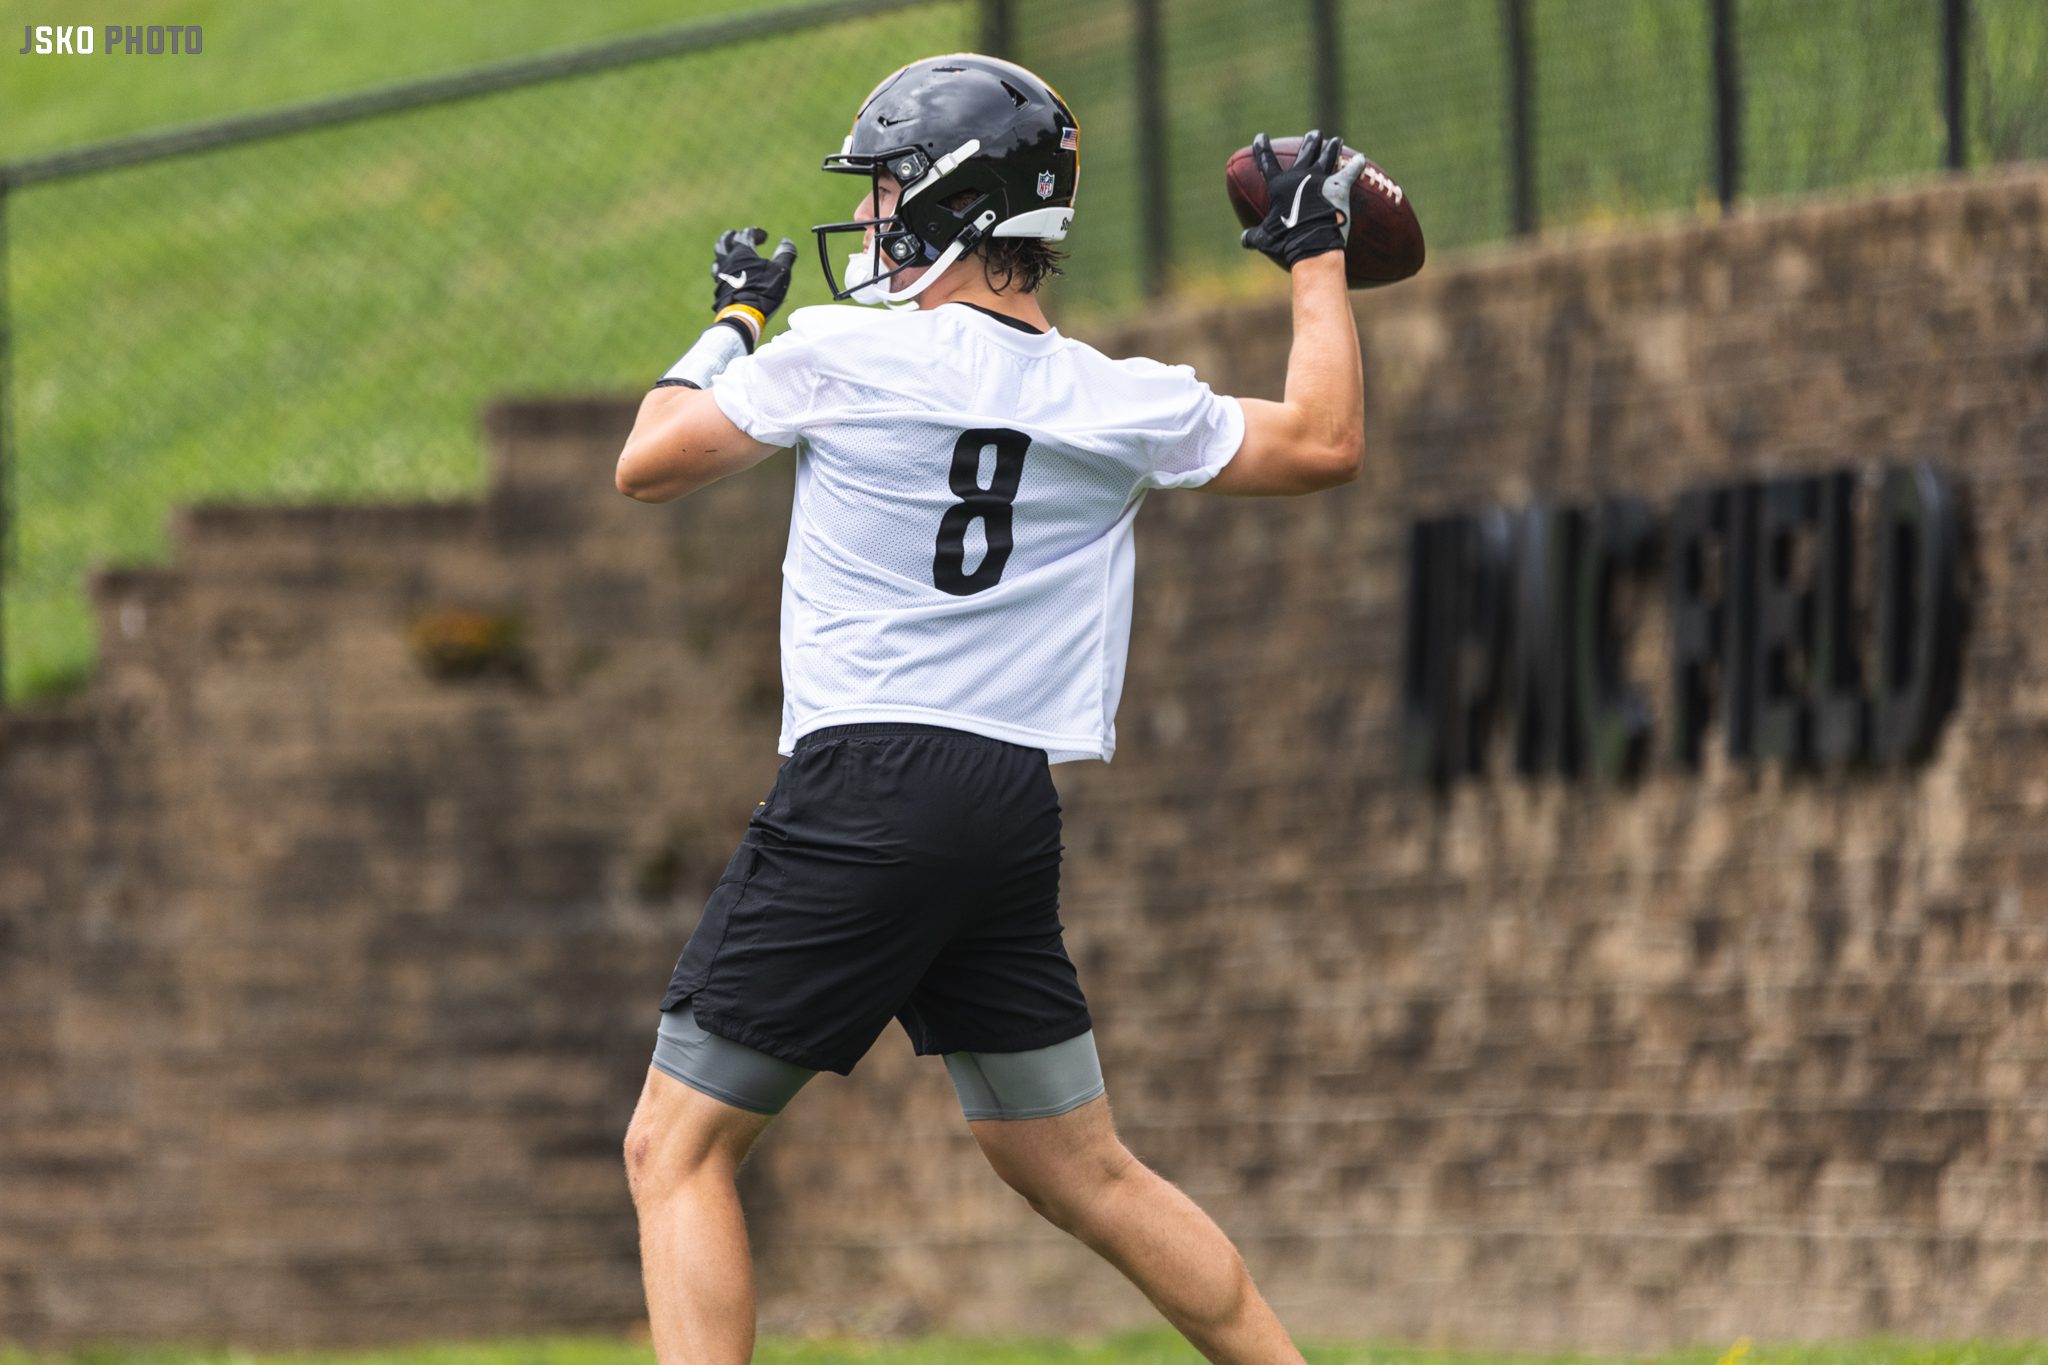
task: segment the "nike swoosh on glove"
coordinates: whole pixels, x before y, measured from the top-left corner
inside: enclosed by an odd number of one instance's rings
[[[1340,167],[1337,160],[1342,150],[1341,136],[1325,137],[1316,129],[1303,136],[1298,156],[1291,166],[1282,168],[1266,133],[1259,133],[1252,141],[1253,163],[1266,181],[1270,209],[1261,223],[1242,232],[1241,245],[1259,251],[1289,270],[1303,259],[1344,249],[1348,235],[1350,194],[1366,165],[1364,156],[1354,154]]]
[[[763,259],[755,248],[769,237],[764,229],[754,226],[726,231],[719,236],[714,247],[714,314],[736,303],[758,311],[764,320],[783,304],[790,286],[797,248],[791,239],[784,237],[770,258]]]

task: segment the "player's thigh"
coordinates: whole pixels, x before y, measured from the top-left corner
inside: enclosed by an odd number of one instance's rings
[[[693,1008],[688,1004],[661,1014],[647,1082],[628,1134],[627,1159],[637,1178],[644,1175],[683,1173],[711,1163],[737,1166],[767,1123],[783,1109],[816,1072],[708,1031],[695,1019]]]
[[[625,1153],[629,1179],[636,1196],[657,1191],[706,1170],[734,1171],[774,1117],[727,1105],[651,1068],[626,1136]]]
[[[1136,1160],[1115,1133],[1106,1094],[1063,1113],[1045,1118],[970,1120],[969,1128],[992,1169],[1011,1187],[1049,1216],[1058,1217],[1084,1206],[1107,1186],[1127,1176]]]
[[[635,1193],[658,1188],[706,1169],[735,1170],[775,1116],[735,1106],[686,1084],[651,1066],[625,1138],[625,1159]]]

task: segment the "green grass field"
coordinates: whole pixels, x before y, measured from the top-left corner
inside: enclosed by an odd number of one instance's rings
[[[93,564],[162,561],[168,509],[200,499],[450,498],[475,493],[483,479],[476,411],[503,393],[635,392],[682,351],[706,314],[708,242],[720,228],[757,220],[805,248],[792,307],[824,300],[807,226],[848,215],[859,187],[815,170],[873,80],[906,58],[975,42],[972,0],[941,0],[922,9],[402,116],[15,192],[6,213],[13,356],[15,555],[5,588],[5,697],[17,701],[76,688],[94,655],[82,579]],[[106,0],[93,22],[200,22],[208,37],[199,58],[14,58],[0,90],[0,158],[374,86],[748,8],[743,0],[613,0],[596,7],[538,0],[317,0],[281,7],[230,0]],[[1708,182],[1701,6],[1608,0],[1537,0],[1538,187],[1548,223],[1582,227],[1695,209]],[[1799,7],[1751,5],[1751,180],[1764,195],[1928,173],[1940,153],[1932,7],[1920,0],[1805,0]],[[1506,229],[1495,0],[1345,0],[1345,132],[1404,180],[1441,264],[1443,248],[1496,240]],[[1241,251],[1216,183],[1224,155],[1260,127],[1294,130],[1307,122],[1300,6],[1249,19],[1237,0],[1176,0],[1166,6],[1174,281],[1183,292],[1215,296],[1280,290],[1279,272]],[[1083,187],[1068,279],[1053,286],[1048,306],[1068,328],[1136,306],[1138,249],[1127,10],[1093,0],[1042,0],[1019,8],[1020,51],[1073,101],[1084,127]],[[2048,155],[2048,9],[2033,0],[1979,0],[1972,117],[1985,155]],[[5,43],[51,15],[32,0],[0,0]]]
[[[1756,1345],[1743,1338],[1725,1347],[1647,1356],[1614,1356],[1460,1353],[1389,1346],[1304,1345],[1309,1365],[1582,1365],[1623,1361],[1643,1365],[2048,1365],[2048,1344],[1915,1344],[1885,1339],[1821,1347]],[[1142,1333],[1086,1342],[996,1341],[931,1338],[909,1343],[763,1340],[755,1357],[758,1365],[1198,1365],[1202,1357],[1170,1334]],[[373,1352],[264,1355],[214,1351],[104,1349],[56,1356],[33,1356],[0,1348],[0,1365],[651,1365],[653,1354],[646,1346],[596,1338],[443,1345]]]

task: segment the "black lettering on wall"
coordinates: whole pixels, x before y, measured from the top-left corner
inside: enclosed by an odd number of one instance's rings
[[[1729,495],[1721,488],[1688,489],[1678,498],[1671,521],[1667,568],[1667,611],[1671,641],[1671,758],[1684,769],[1697,770],[1701,761],[1701,744],[1714,702],[1724,595],[1725,533]]]
[[[1888,470],[1879,501],[1878,536],[1880,561],[1874,735],[1875,757],[1888,765],[1920,761],[1931,754],[1942,723],[1953,702],[1960,662],[1960,600],[1957,591],[1958,526],[1954,495],[1946,478],[1926,463]]]
[[[1813,760],[1833,769],[1862,760],[1868,752],[1868,708],[1863,692],[1863,670],[1858,643],[1861,637],[1855,599],[1855,472],[1844,469],[1818,479],[1820,536],[1815,559],[1811,598],[1814,620],[1808,664],[1809,702],[1809,738]]]
[[[1438,782],[1482,772],[1500,690],[1509,614],[1507,598],[1509,539],[1507,514],[1497,508],[1419,521],[1411,525],[1408,546],[1408,617],[1404,632],[1402,685],[1403,715],[1402,769],[1409,776]]]
[[[1516,770],[1525,775],[1576,773],[1579,750],[1575,710],[1571,704],[1571,670],[1575,653],[1571,601],[1574,568],[1584,538],[1585,512],[1540,502],[1525,507],[1517,519],[1514,541],[1514,595],[1510,691],[1515,713],[1514,750]]]
[[[1642,693],[1626,681],[1623,665],[1624,639],[1614,604],[1623,579],[1644,573],[1654,565],[1654,526],[1648,505],[1637,498],[1618,498],[1605,501],[1590,525],[1587,541],[1578,558],[1574,596],[1575,663],[1572,670],[1576,723],[1585,768],[1610,781],[1632,781],[1641,771],[1652,728],[1651,708]]]
[[[1812,478],[1782,478],[1763,484],[1757,502],[1754,639],[1749,665],[1755,754],[1796,766],[1805,763],[1809,754],[1807,701],[1812,619],[1810,570],[1800,573],[1799,552],[1802,545],[1811,553],[1816,536],[1820,481]]]
[[[1721,693],[1723,734],[1730,760],[1747,760],[1755,757],[1755,691],[1753,671],[1757,640],[1757,535],[1760,488],[1752,482],[1727,486],[1726,523],[1724,531]]]
[[[1588,509],[1542,502],[1429,519],[1410,526],[1401,703],[1403,768],[1438,783],[1485,772],[1497,714],[1510,710],[1512,768],[1522,776],[1595,774],[1608,781],[1631,781],[1648,762],[1654,717],[1645,692],[1627,677],[1630,606],[1661,561],[1669,632],[1669,761],[1697,771],[1706,734],[1718,716],[1729,758],[1835,770],[1870,759],[1897,766],[1929,757],[1957,697],[1967,606],[1963,585],[1967,523],[1955,487],[1929,465],[1886,470],[1867,524],[1858,526],[1866,478],[1853,470],[1687,489],[1677,498],[1662,537],[1653,511],[1639,498],[1612,498]],[[1863,534],[1878,546],[1873,563],[1859,566]]]
[[[1447,779],[1445,727],[1449,709],[1439,704],[1445,690],[1449,653],[1445,644],[1455,633],[1448,614],[1452,604],[1440,598],[1439,547],[1445,538],[1442,530],[1457,517],[1418,519],[1409,526],[1407,542],[1406,618],[1403,637],[1401,693],[1402,726],[1400,755],[1402,774],[1412,779],[1439,783]]]
[[[1459,611],[1451,690],[1450,769],[1454,775],[1477,775],[1483,771],[1503,672],[1509,615],[1508,590],[1509,531],[1507,514],[1499,509],[1487,509],[1462,519],[1458,532],[1455,583]]]

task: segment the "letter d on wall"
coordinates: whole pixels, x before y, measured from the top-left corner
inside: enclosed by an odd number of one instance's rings
[[[1960,532],[1957,502],[1949,480],[1925,462],[1888,470],[1881,493],[1878,526],[1879,554],[1878,639],[1873,736],[1877,760],[1893,765],[1919,761],[1931,754],[1943,721],[1954,703],[1960,668],[1961,618],[1965,606],[1957,587]]]

